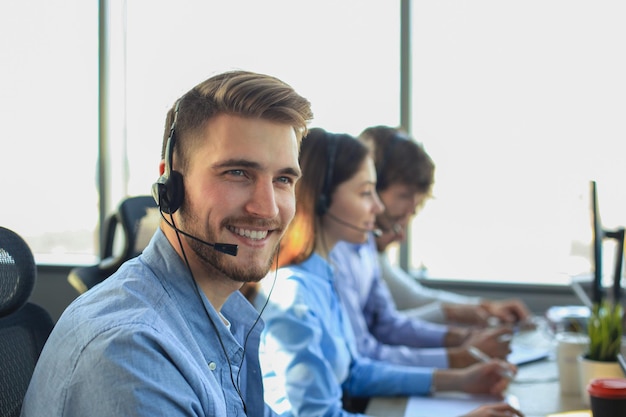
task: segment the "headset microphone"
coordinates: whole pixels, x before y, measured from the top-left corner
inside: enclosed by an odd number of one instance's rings
[[[366,233],[372,233],[377,237],[383,236],[382,230],[378,229],[370,229],[362,228],[347,222],[337,217],[328,211],[331,205],[331,189],[333,174],[337,151],[338,142],[337,135],[332,133],[324,132],[327,143],[327,170],[323,179],[322,189],[315,206],[315,214],[321,218],[326,215],[330,217],[339,223],[350,228]]]
[[[175,105],[164,155],[165,165],[163,174],[152,187],[152,194],[158,206],[162,218],[169,226],[179,233],[213,248],[217,251],[233,256],[236,256],[238,252],[238,245],[234,244],[218,243],[210,243],[177,228],[173,222],[168,221],[164,213],[171,215],[179,209],[184,200],[184,186],[183,177],[181,173],[173,169],[173,156],[176,137],[176,127],[181,99],[178,99]]]
[[[160,213],[164,221],[172,228],[179,233],[183,235],[206,245],[211,247],[217,251],[223,253],[233,256],[236,256],[238,252],[238,245],[234,244],[220,243],[211,243],[203,240],[182,230],[178,228],[173,224],[169,221],[168,221],[163,212]]]
[[[374,234],[375,237],[380,237],[383,233],[381,229],[375,228],[377,229],[372,229],[362,228],[347,222],[341,219],[329,212],[326,212],[326,215],[334,220],[339,223],[345,226],[361,232],[368,233],[370,232]]]

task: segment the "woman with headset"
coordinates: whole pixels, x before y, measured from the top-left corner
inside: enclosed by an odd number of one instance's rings
[[[267,325],[262,333],[260,355],[266,402],[275,412],[289,416],[347,416],[355,414],[344,408],[342,399],[381,396],[401,396],[424,395],[437,391],[464,391],[470,393],[502,394],[509,381],[504,374],[516,371],[510,364],[496,360],[462,369],[449,370],[397,365],[360,356],[357,351],[352,328],[334,286],[333,265],[329,261],[329,254],[335,244],[341,240],[357,243],[366,241],[369,234],[374,232],[376,215],[382,212],[383,206],[376,192],[376,173],[373,161],[364,145],[349,135],[330,133],[314,127],[303,141],[300,156],[302,177],[296,186],[296,215],[282,239],[278,255],[279,268],[275,280],[266,279],[255,302],[258,306],[268,303],[262,315]],[[505,402],[483,406],[468,416],[507,415],[522,415]]]

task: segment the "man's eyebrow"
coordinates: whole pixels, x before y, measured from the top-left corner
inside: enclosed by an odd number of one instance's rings
[[[300,176],[302,175],[300,170],[289,167],[281,170],[280,171],[281,174],[284,174],[298,178],[302,177]]]
[[[259,170],[263,169],[262,165],[257,162],[252,161],[245,159],[228,159],[212,166],[214,169],[235,168],[250,168],[255,170]],[[278,171],[282,174],[298,177],[298,179],[301,175],[301,172],[299,168],[287,167]]]
[[[256,162],[245,159],[229,159],[216,164],[212,166],[217,169],[226,168],[237,167],[248,168],[257,169],[257,170],[262,168],[260,164]]]

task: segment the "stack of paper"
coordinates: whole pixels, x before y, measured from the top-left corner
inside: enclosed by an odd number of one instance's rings
[[[517,397],[508,394],[504,399],[488,395],[475,395],[459,392],[441,392],[428,397],[412,397],[408,400],[405,413],[405,417],[456,417],[467,413],[485,404],[507,402],[517,409],[521,409]]]

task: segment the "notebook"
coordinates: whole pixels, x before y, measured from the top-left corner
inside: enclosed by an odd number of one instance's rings
[[[550,351],[548,348],[530,347],[521,345],[511,344],[511,353],[507,357],[507,361],[517,366],[535,362],[549,358]]]
[[[519,399],[513,395],[508,395],[503,399],[488,395],[475,395],[459,392],[440,392],[427,397],[419,396],[410,397],[406,405],[405,417],[456,417],[466,414],[484,404],[496,403],[506,401],[514,407],[520,409]]]

